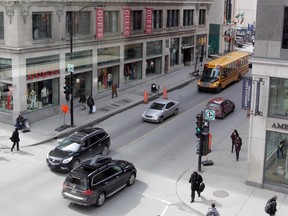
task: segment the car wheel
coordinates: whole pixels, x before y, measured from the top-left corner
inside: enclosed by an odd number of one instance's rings
[[[135,183],[135,179],[136,177],[135,173],[131,173],[128,180],[127,185],[130,186],[134,184]]]
[[[220,93],[221,91],[221,85],[218,85],[217,90],[216,88],[216,93]]]
[[[106,194],[103,192],[99,194],[96,200],[96,206],[99,207],[103,205],[106,199]]]
[[[178,109],[175,109],[174,114],[175,115],[179,114],[178,113]]]
[[[242,75],[241,77],[241,73],[240,75],[239,73],[237,81],[239,81],[237,82],[241,81]]]
[[[108,154],[109,150],[108,146],[106,145],[102,148],[101,153],[101,155],[106,156]]]
[[[164,119],[162,115],[159,119],[159,123],[162,123]]]
[[[77,168],[75,167],[79,166],[80,162],[78,159],[76,160],[72,163],[72,169]]]

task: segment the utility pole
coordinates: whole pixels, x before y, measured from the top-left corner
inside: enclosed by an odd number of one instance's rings
[[[71,127],[74,126],[74,116],[73,109],[74,111],[73,104],[73,89],[74,85],[73,80],[73,73],[74,67],[73,70],[70,70],[70,107],[71,123]],[[70,30],[70,59],[72,63],[73,61],[73,12],[71,12]]]

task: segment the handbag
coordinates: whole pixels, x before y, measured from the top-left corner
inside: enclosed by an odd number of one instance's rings
[[[8,138],[13,142],[14,142],[14,138],[12,137]]]
[[[205,184],[203,182],[200,184],[199,191],[202,192],[203,192],[205,188]]]

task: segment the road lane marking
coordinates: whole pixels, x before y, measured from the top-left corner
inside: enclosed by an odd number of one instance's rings
[[[140,194],[143,195],[143,196],[151,198],[157,200],[166,204],[169,205],[171,204],[171,202],[158,198],[154,196],[149,195],[144,193]]]
[[[167,204],[164,209],[160,215],[160,216],[164,216],[164,215],[168,209],[169,206]]]

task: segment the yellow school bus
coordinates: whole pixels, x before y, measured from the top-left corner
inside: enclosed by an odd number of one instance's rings
[[[203,72],[201,77],[198,81],[197,85],[198,91],[214,91],[218,93],[224,88],[233,82],[240,81],[243,76],[248,72],[249,68],[248,57],[248,53],[244,52],[235,51],[227,54],[216,59],[211,61],[204,65]]]

